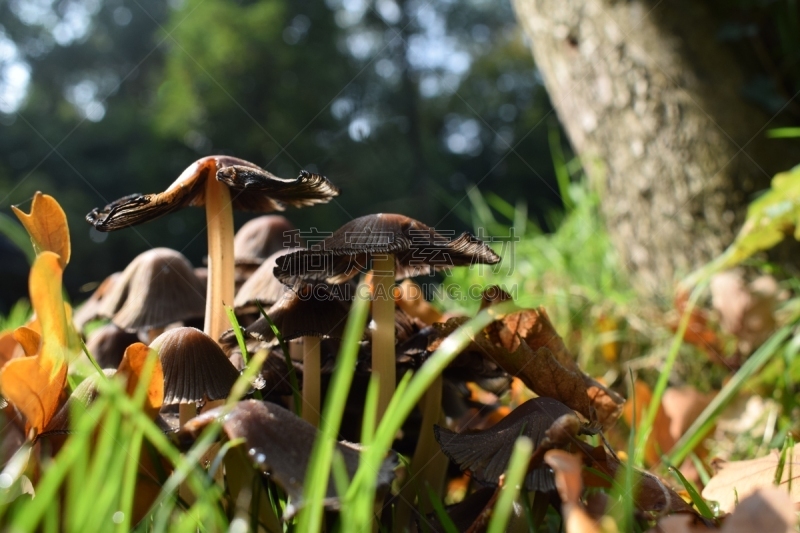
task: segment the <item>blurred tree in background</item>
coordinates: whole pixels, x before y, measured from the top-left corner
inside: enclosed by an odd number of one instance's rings
[[[0,211],[28,202],[36,189],[56,195],[68,212],[73,233],[74,259],[65,281],[74,300],[84,299],[77,287],[123,268],[135,255],[153,246],[168,246],[184,252],[197,265],[205,252],[203,212],[188,210],[128,231],[101,235],[82,223],[85,212],[126,194],[163,191],[193,159],[221,152],[248,159],[282,176],[294,177],[301,168],[324,173],[344,191],[334,204],[287,214],[298,226],[332,230],[353,217],[374,212],[402,212],[441,228],[466,229],[471,224],[465,191],[474,184],[513,202],[525,202],[541,217],[559,204],[547,140],[549,103],[509,4],[472,0],[441,2],[378,0],[285,1],[181,0],[10,0],[0,4]],[[25,292],[24,276],[19,283],[7,283],[0,304],[6,306]],[[238,214],[238,225],[250,216]]]

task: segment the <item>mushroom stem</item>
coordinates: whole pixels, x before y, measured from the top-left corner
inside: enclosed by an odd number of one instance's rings
[[[224,305],[233,305],[234,295],[234,263],[233,240],[234,233],[233,212],[229,188],[217,180],[213,174],[215,167],[211,167],[208,171],[213,173],[206,180],[205,198],[208,242],[208,280],[204,332],[216,341],[228,327]]]
[[[391,291],[394,283],[395,273],[395,258],[393,254],[387,254],[382,256],[376,255],[373,260],[372,267],[373,290],[372,315],[375,327],[372,338],[372,371],[378,375],[379,383],[379,393],[377,409],[377,421],[380,421],[394,393],[396,385],[395,338],[395,302]]]
[[[302,418],[316,427],[319,426],[320,405],[321,397],[321,361],[320,340],[318,337],[306,336],[302,338],[303,352],[303,372],[302,397],[303,401],[302,408]]]
[[[448,462],[447,458],[441,451],[435,438],[434,424],[441,423],[443,414],[441,408],[443,384],[441,374],[434,381],[421,400],[422,416],[419,435],[415,451],[410,463],[408,477],[400,491],[400,506],[397,510],[397,524],[401,531],[407,526],[412,514],[411,503],[418,494],[420,498],[417,504],[423,515],[433,511],[428,496],[428,487],[434,491],[437,495],[441,494]]]

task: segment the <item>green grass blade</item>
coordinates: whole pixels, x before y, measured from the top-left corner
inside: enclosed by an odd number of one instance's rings
[[[502,533],[506,530],[513,508],[513,504],[518,495],[526,473],[533,447],[532,441],[526,437],[519,437],[516,441],[505,475],[505,481],[495,506],[486,533]]]
[[[756,352],[751,355],[740,369],[720,391],[712,401],[678,441],[669,454],[668,461],[672,464],[681,464],[686,457],[700,442],[707,434],[715,423],[718,416],[744,385],[748,379],[757,373],[778,351],[793,331],[795,324],[789,324],[776,331]]]
[[[435,512],[441,526],[446,533],[459,533],[458,529],[448,514],[441,500],[434,490],[429,485],[427,488],[429,499]]]
[[[300,512],[297,531],[322,531],[323,501],[327,488],[336,439],[340,426],[356,363],[359,344],[366,324],[369,307],[369,300],[362,296],[369,293],[363,280],[355,292],[357,296],[350,310],[336,368],[331,380],[328,393],[324,403],[320,432],[314,444],[312,455],[306,475],[304,491],[305,506]]]
[[[695,506],[703,517],[712,520],[714,519],[714,513],[699,493],[693,483],[692,483],[686,479],[679,469],[670,466],[669,470],[678,479],[690,496]]]

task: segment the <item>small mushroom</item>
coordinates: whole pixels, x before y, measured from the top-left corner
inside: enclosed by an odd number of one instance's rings
[[[102,369],[109,368],[116,369],[122,359],[127,347],[139,340],[138,335],[124,330],[112,323],[103,326],[97,329],[90,334],[86,344],[87,349]]]
[[[243,439],[249,456],[254,464],[261,472],[270,476],[290,497],[290,505],[285,509],[284,518],[290,518],[303,506],[303,484],[318,430],[313,426],[277,404],[252,400],[240,401],[227,415],[225,407],[206,412],[187,423],[179,433],[178,438],[187,447],[198,437],[207,425],[217,419],[221,420],[223,432],[229,441]],[[336,449],[341,455],[349,477],[352,478],[359,464],[360,450],[357,445],[345,442],[337,442]],[[385,492],[393,479],[396,460],[393,455],[384,460],[379,471],[374,476],[379,492]],[[332,479],[328,483],[324,504],[326,508],[335,510],[339,508],[339,497]]]
[[[293,224],[283,216],[277,215],[264,215],[253,219],[244,224],[236,233],[234,237],[234,260],[237,265],[249,265],[255,267],[261,264],[270,256],[282,250],[297,247],[300,243],[294,241],[294,236],[299,234]]]
[[[500,421],[489,429],[467,433],[457,433],[437,425],[435,429],[436,438],[445,454],[463,470],[470,470],[475,480],[495,486],[504,471],[510,458],[516,438],[523,435],[531,439],[535,450],[549,437],[560,444],[575,436],[565,435],[563,429],[571,424],[554,424],[562,417],[567,416],[577,421],[576,413],[564,404],[551,398],[539,397],[523,403]],[[551,491],[556,490],[552,473],[546,465],[532,465],[525,479],[526,489],[534,491]],[[549,436],[547,431],[554,427],[556,428]]]
[[[196,277],[188,260],[179,252],[166,248],[155,248],[139,255],[131,262],[101,301],[99,314],[111,318],[114,324],[129,331],[148,330],[152,333],[172,323],[202,316],[205,308],[204,296],[204,288],[201,281]]]
[[[237,314],[257,312],[256,303],[266,306],[271,306],[282,299],[290,289],[274,276],[274,269],[278,258],[294,250],[290,248],[280,250],[274,253],[266,259],[262,263],[241,286],[235,296],[234,305]]]
[[[332,290],[323,283],[303,285],[296,291],[288,291],[283,298],[268,310],[267,314],[276,326],[284,340],[301,339],[303,350],[303,383],[302,387],[303,403],[302,415],[305,420],[316,426],[319,422],[321,377],[321,363],[320,338],[342,338],[351,300],[341,298],[342,294]],[[271,327],[263,316],[245,329],[246,334],[263,341],[272,341],[275,337]]]
[[[238,373],[219,346],[212,338],[195,328],[181,327],[164,332],[149,345],[158,352],[164,375],[164,405],[176,404],[191,405],[202,404],[210,400],[220,400],[226,398],[238,377]],[[187,414],[196,414],[181,410],[182,419]],[[182,425],[189,418],[179,420]]]
[[[453,241],[420,222],[400,214],[374,214],[355,219],[340,228],[314,248],[291,253],[277,259],[275,273],[283,283],[294,284],[304,280],[317,280],[332,283],[341,283],[350,279],[360,272],[371,269],[373,278],[373,318],[377,327],[373,337],[373,368],[380,380],[377,416],[382,417],[396,386],[394,346],[394,300],[391,286],[395,280],[431,272],[438,269],[482,263],[495,264],[501,259],[481,241],[466,232]]]
[[[110,292],[112,287],[121,276],[121,272],[115,272],[104,279],[97,287],[89,298],[74,312],[73,319],[73,323],[77,331],[83,331],[85,325],[91,321],[102,317],[100,314],[102,299]]]

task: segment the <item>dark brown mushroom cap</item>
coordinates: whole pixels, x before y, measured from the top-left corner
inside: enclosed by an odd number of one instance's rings
[[[193,162],[163,193],[147,194],[134,194],[118,199],[101,209],[96,208],[86,215],[86,220],[99,231],[107,232],[143,223],[188,206],[205,206],[205,179],[215,179],[227,183],[233,190],[231,196],[233,209],[264,212],[283,210],[286,204],[299,207],[328,201],[338,194],[338,190],[322,176],[304,172],[295,180],[277,178],[254,164],[237,158],[226,156],[208,156]],[[259,175],[267,185],[259,189],[231,177],[231,173],[234,177],[241,175]],[[235,166],[236,172],[219,175],[218,171]]]
[[[217,179],[231,188],[234,208],[250,211],[262,211],[283,210],[286,204],[293,207],[305,207],[327,202],[339,195],[339,190],[324,176],[301,170],[298,177],[294,179],[280,178],[250,163],[244,165],[226,165],[219,168],[216,174]],[[273,208],[265,210],[266,203],[264,199],[268,199]]]
[[[283,283],[294,284],[302,280],[317,280],[332,283],[342,283],[371,268],[372,259],[376,255],[393,254],[395,258],[395,278],[400,279],[428,273],[434,270],[474,264],[495,264],[501,260],[485,243],[466,232],[454,239],[446,237],[420,222],[403,215],[393,214],[375,214],[358,218],[344,225],[314,248],[295,252],[278,259],[275,274]]]
[[[165,248],[155,248],[139,255],[130,263],[105,297],[101,300],[100,315],[111,318],[114,324],[126,330],[138,330],[162,327],[175,322],[203,316],[205,311],[205,285],[197,278],[189,261],[179,252]]]
[[[275,324],[285,341],[305,336],[312,336],[326,338],[342,338],[351,302],[341,291],[323,284],[307,284],[294,291],[288,291],[282,300],[273,305],[266,313]],[[245,333],[249,336],[264,341],[271,341],[276,337],[265,317],[261,317],[245,329]]]
[[[90,321],[103,317],[100,313],[102,299],[110,292],[112,287],[121,276],[121,272],[115,272],[107,277],[100,283],[92,294],[80,307],[75,310],[73,317],[73,324],[78,331],[82,331],[85,325]]]
[[[164,374],[164,405],[179,403],[192,403],[226,398],[239,375],[218,344],[207,335],[195,328],[182,327],[166,331],[152,342],[150,347],[158,351]]]
[[[120,328],[111,322],[97,329],[90,334],[86,343],[86,347],[88,351],[95,359],[101,368],[111,368],[116,369],[121,361],[125,351],[128,346],[139,341],[138,335]]]
[[[299,246],[299,234],[293,224],[283,216],[277,215],[263,215],[246,222],[236,233],[234,237],[234,260],[237,265],[259,265],[275,253]]]
[[[519,406],[499,422],[489,429],[470,433],[457,433],[439,426],[434,426],[435,436],[445,454],[463,470],[470,470],[475,480],[495,486],[507,467],[517,437],[523,435],[529,437],[536,449],[545,437],[545,432],[563,415],[575,415],[574,411],[559,401],[544,397],[538,397],[528,401]],[[530,470],[524,479],[528,490],[545,491],[555,490],[554,478],[548,467],[544,465]]]
[[[292,249],[284,249],[276,252],[266,259],[250,276],[242,285],[236,293],[234,301],[234,307],[238,313],[257,311],[255,303],[270,306],[281,300],[291,289],[282,283],[274,276],[274,269],[278,258],[292,251]]]
[[[221,418],[223,431],[229,440],[244,439],[244,445],[255,466],[282,487],[290,497],[291,504],[283,517],[292,516],[303,504],[303,486],[314,443],[318,433],[317,428],[277,404],[249,400],[239,402],[228,415],[225,407],[213,409],[187,422],[177,436],[184,446],[189,446],[209,423]],[[337,442],[336,447],[343,458],[349,477],[352,478],[358,468],[360,452],[355,445],[345,442]],[[393,479],[396,462],[393,455],[383,462],[374,479],[380,492],[386,490]],[[339,502],[332,478],[328,484],[324,505],[330,509],[339,509]]]

